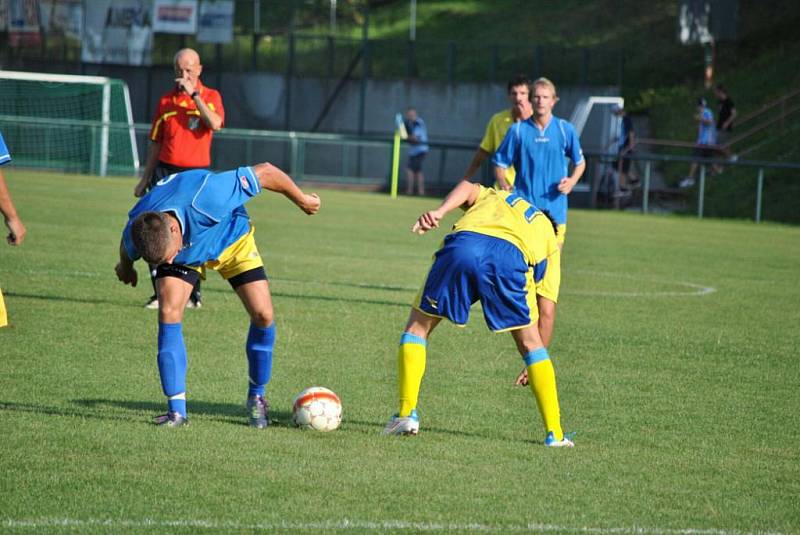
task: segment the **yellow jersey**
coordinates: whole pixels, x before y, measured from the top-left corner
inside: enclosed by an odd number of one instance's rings
[[[485,133],[479,147],[486,152],[492,155],[497,151],[510,127],[515,123],[509,108],[493,115],[487,124]],[[506,170],[505,175],[506,180],[510,185],[514,184],[516,174],[513,166],[509,166]]]
[[[516,246],[522,252],[529,266],[544,265],[549,258],[558,254],[559,249],[552,223],[543,213],[515,193],[492,189],[478,185],[480,192],[475,202],[453,226],[452,232],[468,231],[491,236],[505,240]]]

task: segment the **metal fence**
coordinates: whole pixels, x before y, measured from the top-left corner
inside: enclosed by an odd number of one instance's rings
[[[699,217],[712,216],[747,217],[759,222],[765,219],[797,222],[797,215],[781,216],[773,208],[785,194],[787,185],[799,187],[800,164],[747,160],[702,159],[678,155],[634,154],[630,156],[641,177],[640,185],[628,195],[620,195],[613,163],[616,156],[597,152],[586,152],[587,172],[570,196],[572,207],[636,209],[646,213],[661,211],[694,213]],[[392,166],[392,139],[313,133],[235,129],[229,128],[216,133],[212,147],[212,160],[216,169],[226,169],[248,164],[269,161],[288,171],[297,181],[389,192]],[[75,137],[82,128],[90,134],[105,127],[127,131],[127,125],[85,121],[71,125],[70,129],[56,129],[36,118],[4,116],[1,124],[7,143],[15,157],[15,166],[85,173],[97,172],[88,156],[84,165],[76,165],[74,158],[54,158],[47,147],[63,144],[59,136]],[[426,188],[431,194],[443,194],[460,180],[478,145],[477,139],[474,143],[430,143],[431,150],[425,162]],[[15,154],[15,132],[51,140],[39,147],[39,153]],[[669,177],[682,176],[692,162],[700,164],[696,188],[680,189],[672,185]],[[135,130],[140,160],[144,161],[149,125],[137,124]],[[486,161],[475,179],[489,185],[495,181]],[[735,181],[738,185],[734,200],[726,199],[724,189]],[[712,175],[713,167],[723,168],[721,173]],[[728,211],[718,209],[723,203]],[[405,182],[401,179],[401,194]]]

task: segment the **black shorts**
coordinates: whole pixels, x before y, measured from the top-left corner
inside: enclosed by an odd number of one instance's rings
[[[153,188],[156,183],[163,178],[173,174],[192,169],[192,167],[181,167],[159,161],[156,166],[151,177],[150,177],[148,185],[148,190]]]
[[[710,146],[700,145],[696,145],[693,150],[693,155],[699,157],[708,158],[712,158],[717,154],[714,148]]]
[[[200,277],[200,273],[196,269],[178,264],[161,264],[156,269],[156,279],[167,277],[176,277],[194,286]],[[259,267],[244,272],[228,279],[229,284],[235,289],[241,285],[259,280],[268,280],[266,273],[263,267]]]
[[[415,155],[408,158],[407,168],[413,172],[420,172],[422,169],[422,165],[427,153],[422,153]]]

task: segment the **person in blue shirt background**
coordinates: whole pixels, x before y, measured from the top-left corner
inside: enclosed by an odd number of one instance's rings
[[[264,189],[282,193],[308,215],[316,214],[320,207],[320,198],[315,194],[305,194],[288,175],[268,162],[219,173],[199,169],[173,174],[161,179],[131,210],[122,236],[116,273],[120,282],[136,286],[138,278],[133,262],[139,258],[158,266],[156,277],[159,297],[158,366],[163,391],[167,399],[168,413],[156,417],[155,424],[178,428],[188,423],[186,404],[186,380],[187,357],[182,331],[183,313],[195,282],[207,268],[217,271],[229,282],[250,315],[250,325],[246,343],[249,377],[247,404],[250,425],[257,428],[266,428],[269,422],[265,388],[271,376],[272,356],[276,332],[271,295],[262,259],[255,244],[254,231],[244,204]]]
[[[696,143],[693,152],[693,156],[704,158],[713,158],[716,154],[717,134],[713,112],[708,106],[705,97],[698,98],[696,107],[697,111],[694,117],[698,124],[698,134]],[[692,162],[688,175],[680,181],[679,187],[684,188],[689,188],[695,185],[695,175],[698,167],[698,163]],[[717,170],[716,165],[712,169]]]
[[[417,193],[420,195],[425,195],[424,176],[422,169],[423,162],[429,150],[427,129],[425,123],[421,117],[419,117],[415,108],[409,107],[405,113],[405,127],[408,134],[407,142],[412,146],[408,151],[407,174],[407,195],[414,195],[414,185],[417,184]]]

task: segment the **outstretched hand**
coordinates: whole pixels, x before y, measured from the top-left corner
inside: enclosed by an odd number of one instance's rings
[[[419,216],[419,217],[412,227],[411,231],[420,235],[421,235],[439,226],[439,222],[442,216],[435,210],[426,212]]]
[[[309,215],[313,215],[317,213],[321,206],[321,200],[319,196],[315,193],[309,194],[304,194],[304,200],[299,206],[305,213]]]

